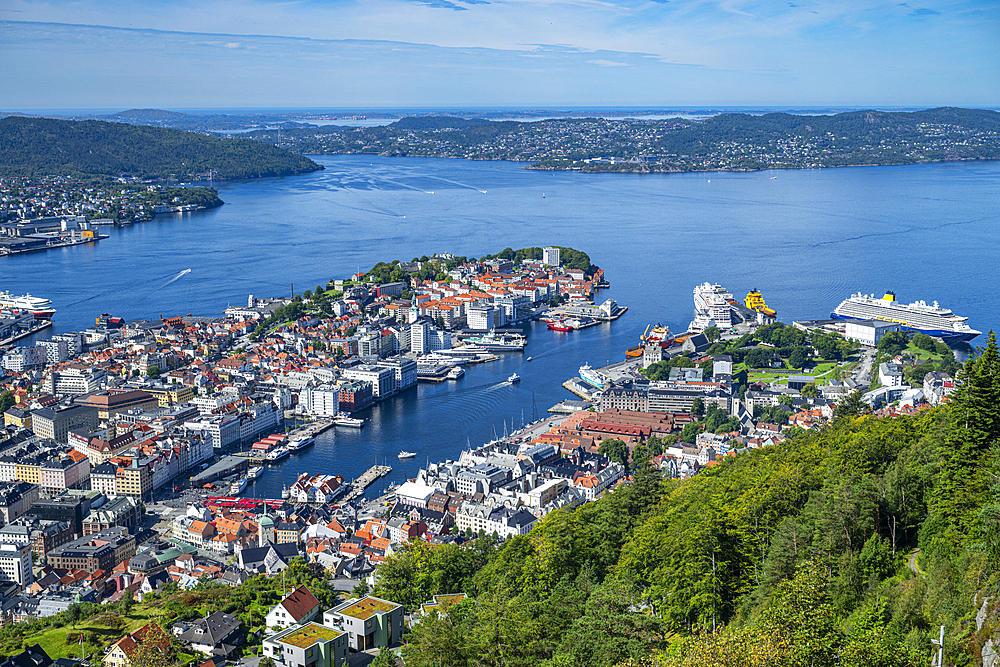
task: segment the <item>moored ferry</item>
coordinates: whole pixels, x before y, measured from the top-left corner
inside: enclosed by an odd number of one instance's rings
[[[45,298],[31,296],[30,294],[15,297],[8,291],[0,292],[0,307],[17,310],[31,312],[36,319],[50,319],[55,314],[56,310],[51,307],[52,301]]]
[[[896,300],[896,295],[890,291],[881,298],[875,296],[858,293],[846,298],[831,314],[832,318],[843,319],[875,320],[899,324],[904,329],[929,335],[939,337],[947,343],[968,342],[982,333],[970,327],[967,323],[968,318],[956,315],[949,309],[940,306],[936,301],[929,305],[922,301],[904,304]]]

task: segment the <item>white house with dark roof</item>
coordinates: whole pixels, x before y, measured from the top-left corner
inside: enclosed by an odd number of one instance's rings
[[[294,625],[306,623],[316,618],[320,612],[320,603],[312,593],[304,586],[299,586],[270,610],[266,617],[266,627],[288,628]]]

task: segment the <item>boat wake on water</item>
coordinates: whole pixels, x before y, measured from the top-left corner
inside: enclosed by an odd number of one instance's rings
[[[65,306],[70,307],[104,297],[117,292],[128,290],[132,291],[146,287],[151,284],[166,278],[171,278],[168,282],[158,287],[161,288],[166,287],[193,270],[191,269],[186,269],[176,273],[172,273],[155,277],[143,282],[137,284],[133,283],[126,284],[70,303]]]
[[[193,270],[189,268],[181,271],[167,282],[160,287],[166,287],[172,284]]]
[[[435,176],[426,176],[426,178],[431,178],[445,182],[450,183],[466,188],[471,189],[483,194],[488,192],[473,186],[456,181]]]

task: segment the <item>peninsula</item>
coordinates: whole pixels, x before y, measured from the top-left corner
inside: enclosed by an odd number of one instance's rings
[[[637,172],[736,171],[915,164],[925,162],[1000,159],[1000,113],[975,109],[942,108],[911,112],[863,111],[816,116],[775,113],[760,115],[725,113],[700,122],[677,118],[658,120],[639,119],[565,118],[529,122],[474,120],[449,117],[409,117],[385,126],[363,128],[335,126],[257,130],[247,136],[304,154],[375,154],[385,156],[438,157],[529,162],[531,169],[595,172]]]
[[[324,169],[309,159],[277,147],[243,138],[219,138],[173,129],[97,121],[68,121],[31,117],[9,117],[0,120],[0,176],[119,176],[123,174],[140,179],[159,179],[174,181],[242,179],[303,173]]]

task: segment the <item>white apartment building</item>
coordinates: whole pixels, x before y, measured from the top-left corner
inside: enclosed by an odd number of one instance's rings
[[[46,354],[46,365],[54,365],[66,361],[69,357],[69,342],[65,340],[50,339],[52,340],[44,340],[36,342],[36,347],[44,349]]]
[[[545,247],[543,250],[543,263],[548,266],[557,267],[560,265],[560,260],[559,256],[560,252],[558,247]]]
[[[31,542],[17,544],[9,543],[0,543],[0,576],[3,580],[16,582],[23,590],[34,582],[31,560],[32,548]]]
[[[417,371],[417,361],[403,357],[393,357],[381,361],[376,365],[392,369],[395,379],[395,390],[397,393],[416,386],[418,380]]]
[[[39,368],[45,365],[47,357],[47,352],[45,348],[37,347],[17,347],[4,354],[2,362],[3,369],[13,372],[22,372],[34,368]]]
[[[396,381],[394,369],[381,366],[367,365],[361,365],[346,369],[342,373],[342,377],[349,380],[359,380],[369,382],[373,386],[372,395],[377,400],[396,393]]]
[[[236,414],[229,413],[222,415],[205,415],[188,421],[183,424],[183,428],[187,431],[201,434],[204,439],[217,449],[226,447],[238,441],[240,437],[240,420]]]
[[[305,387],[299,394],[299,405],[306,413],[318,417],[333,417],[340,411],[339,396],[339,389],[329,383],[316,387]]]
[[[503,324],[500,322],[499,311],[492,306],[475,306],[468,309],[467,317],[467,324],[469,329],[476,330],[487,330],[495,328]]]
[[[89,367],[71,365],[67,368],[58,372],[54,371],[48,374],[43,382],[43,391],[57,395],[81,395],[94,392],[104,387],[108,374],[102,370]]]

